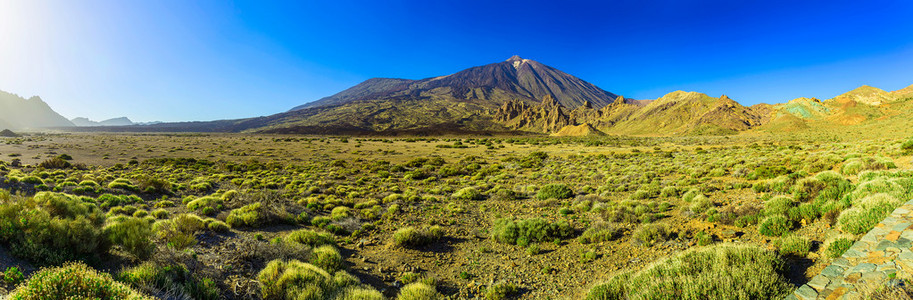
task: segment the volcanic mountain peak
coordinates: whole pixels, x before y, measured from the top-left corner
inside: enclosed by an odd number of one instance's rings
[[[530,62],[532,60],[524,59],[522,58],[517,55],[515,55],[506,60],[506,62],[510,62],[515,69],[519,69],[520,66],[524,63]]]
[[[420,80],[377,78],[368,80],[335,95],[293,108],[292,111],[308,108],[335,106],[361,101],[391,100],[396,101],[423,101],[468,102],[492,109],[496,108],[510,99],[518,99],[532,103],[536,103],[545,96],[550,96],[562,106],[569,108],[576,108],[588,102],[595,108],[600,108],[613,102],[616,96],[592,84],[564,72],[532,60],[522,58],[516,55],[503,62],[469,68],[450,75],[433,77]]]

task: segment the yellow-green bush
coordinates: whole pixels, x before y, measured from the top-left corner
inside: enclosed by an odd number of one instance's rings
[[[329,272],[334,272],[341,269],[343,266],[343,260],[339,251],[333,245],[323,245],[312,250],[310,261],[313,264]]]
[[[231,211],[229,215],[226,219],[226,222],[233,227],[243,227],[241,226],[255,227],[264,221],[260,213],[261,203],[256,202]]]
[[[589,300],[618,299],[778,299],[787,296],[793,289],[786,276],[788,268],[778,255],[770,251],[750,246],[718,245],[687,250],[674,256],[657,261],[641,271],[635,272],[630,271],[617,274],[605,282],[592,287],[585,298]]]
[[[281,260],[275,260],[268,263],[264,269],[259,272],[257,278],[260,283],[262,298],[269,300],[320,299],[344,300],[351,299],[384,299],[381,294],[367,287],[361,286],[359,281],[344,271],[340,271],[333,275],[315,265],[294,260],[286,262]]]
[[[214,281],[210,279],[197,277],[184,267],[179,265],[159,266],[151,262],[147,262],[137,266],[127,269],[119,273],[117,277],[118,281],[125,283],[136,289],[160,298],[178,298],[189,297],[190,299],[203,300],[214,300],[219,299],[219,290]]]
[[[506,218],[495,220],[495,223],[491,231],[493,238],[499,242],[524,246],[533,243],[570,237],[574,230],[566,221],[559,221],[552,223],[540,218],[533,218],[521,220],[514,220]]]
[[[0,240],[9,244],[13,254],[41,265],[52,265],[71,260],[77,260],[107,252],[109,242],[101,230],[106,216],[93,204],[84,202],[75,197],[64,194],[45,192],[40,192],[31,198],[15,198],[0,204]]]
[[[331,234],[322,232],[318,232],[313,230],[307,229],[301,229],[292,232],[285,236],[284,240],[289,242],[293,242],[314,247],[318,247],[324,245],[335,245],[335,239]]]
[[[151,255],[154,249],[154,245],[152,242],[152,232],[150,223],[142,219],[134,217],[131,217],[124,220],[107,225],[103,230],[113,244],[119,246],[124,250],[141,259],[146,259]]]
[[[82,263],[69,263],[60,267],[43,269],[34,274],[24,283],[18,287],[10,294],[9,299],[18,300],[76,299],[96,299],[107,300],[128,299],[132,300],[151,299],[112,279],[110,275],[98,272]]]
[[[850,208],[842,212],[838,218],[838,223],[839,227],[842,231],[854,234],[862,234],[867,232],[886,217],[898,206],[903,203],[892,196],[887,194],[874,194],[858,201]]]
[[[413,227],[405,227],[396,231],[393,236],[393,244],[398,246],[409,247],[419,247],[427,245],[442,238],[444,234],[443,229],[439,226],[432,226],[420,230]]]
[[[436,290],[433,286],[423,283],[409,283],[402,288],[401,288],[396,300],[435,300],[440,298],[440,294],[438,294]]]

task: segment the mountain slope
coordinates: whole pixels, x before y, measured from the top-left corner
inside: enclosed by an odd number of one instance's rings
[[[294,111],[309,108],[315,107],[337,105],[356,100],[382,98],[390,93],[407,88],[409,83],[414,82],[414,80],[390,78],[372,78],[350,88],[331,96],[320,99],[316,101],[312,102],[292,108],[290,111]]]
[[[55,112],[43,101],[37,96],[26,99],[11,93],[0,91],[0,126],[10,129],[39,128],[54,127],[65,127],[74,126],[73,123]]]
[[[292,111],[302,109],[338,105],[361,100],[386,100],[429,99],[470,102],[485,106],[495,107],[508,100],[515,99],[536,102],[543,97],[550,96],[566,107],[575,107],[587,102],[597,107],[602,107],[612,102],[616,96],[574,76],[535,61],[514,56],[503,62],[474,67],[449,75],[417,80],[381,78],[370,79],[335,95],[293,108]]]
[[[79,117],[69,120],[76,126],[84,127],[93,126],[128,126],[136,124],[126,117],[114,118],[97,122],[83,117]]]

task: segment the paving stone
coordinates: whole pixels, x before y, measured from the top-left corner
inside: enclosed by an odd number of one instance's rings
[[[818,292],[809,286],[808,285],[804,285],[802,286],[796,290],[795,295],[798,299],[806,300],[817,299],[818,295]]]
[[[846,293],[842,299],[862,299],[862,297],[858,292],[854,291],[850,291]]]
[[[878,251],[882,251],[885,250],[890,247],[893,248],[897,248],[899,252],[899,250],[898,246],[895,242],[887,240],[883,240],[877,243],[874,250]]]
[[[834,291],[828,295],[826,299],[830,300],[834,300],[838,299],[848,292],[850,290],[844,287],[839,287],[835,289],[834,290]]]
[[[867,263],[862,263],[850,269],[850,272],[859,272],[863,273],[870,272],[874,271],[877,266],[875,264]]]
[[[913,240],[913,231],[909,230],[902,231],[901,238],[909,240]]]
[[[858,282],[862,277],[862,273],[860,272],[852,272],[851,270],[851,273],[847,275],[843,278],[843,282],[846,283],[854,284]]]
[[[861,238],[855,243],[854,243],[852,247],[865,247],[869,246],[865,243],[876,243],[878,242],[878,238],[874,235],[867,234]]]
[[[852,245],[840,258],[835,259],[810,281],[795,291],[790,299],[862,299],[861,294],[856,290],[857,285],[880,285],[905,284],[896,277],[913,275],[913,199],[895,210],[890,216],[886,218]]]
[[[843,256],[849,258],[859,258],[867,256],[863,253],[864,252],[859,251],[857,247],[853,247],[851,248],[845,252]]]
[[[807,283],[807,285],[813,288],[818,291],[820,291],[824,290],[831,281],[831,280],[824,276],[815,276],[812,280]]]
[[[841,257],[841,258],[836,259],[830,263],[832,264],[830,265],[834,265],[846,268],[850,267],[849,262],[846,258]],[[910,252],[911,256],[912,258],[913,256],[913,252]]]
[[[831,266],[826,267],[822,270],[821,274],[830,278],[837,278],[842,277],[845,270],[845,269],[838,266],[831,265]]]

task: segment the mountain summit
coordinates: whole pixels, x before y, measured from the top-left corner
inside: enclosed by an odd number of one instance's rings
[[[567,107],[575,107],[588,103],[598,108],[612,103],[617,96],[590,83],[551,67],[532,60],[522,58],[515,55],[502,62],[470,68],[453,74],[417,80],[382,78],[370,79],[335,95],[293,108],[291,111],[309,108],[338,105],[356,101],[375,100],[390,100],[445,99],[450,101],[467,102],[493,108],[513,99],[521,99],[527,102],[536,103],[545,96],[551,96],[560,104]]]

